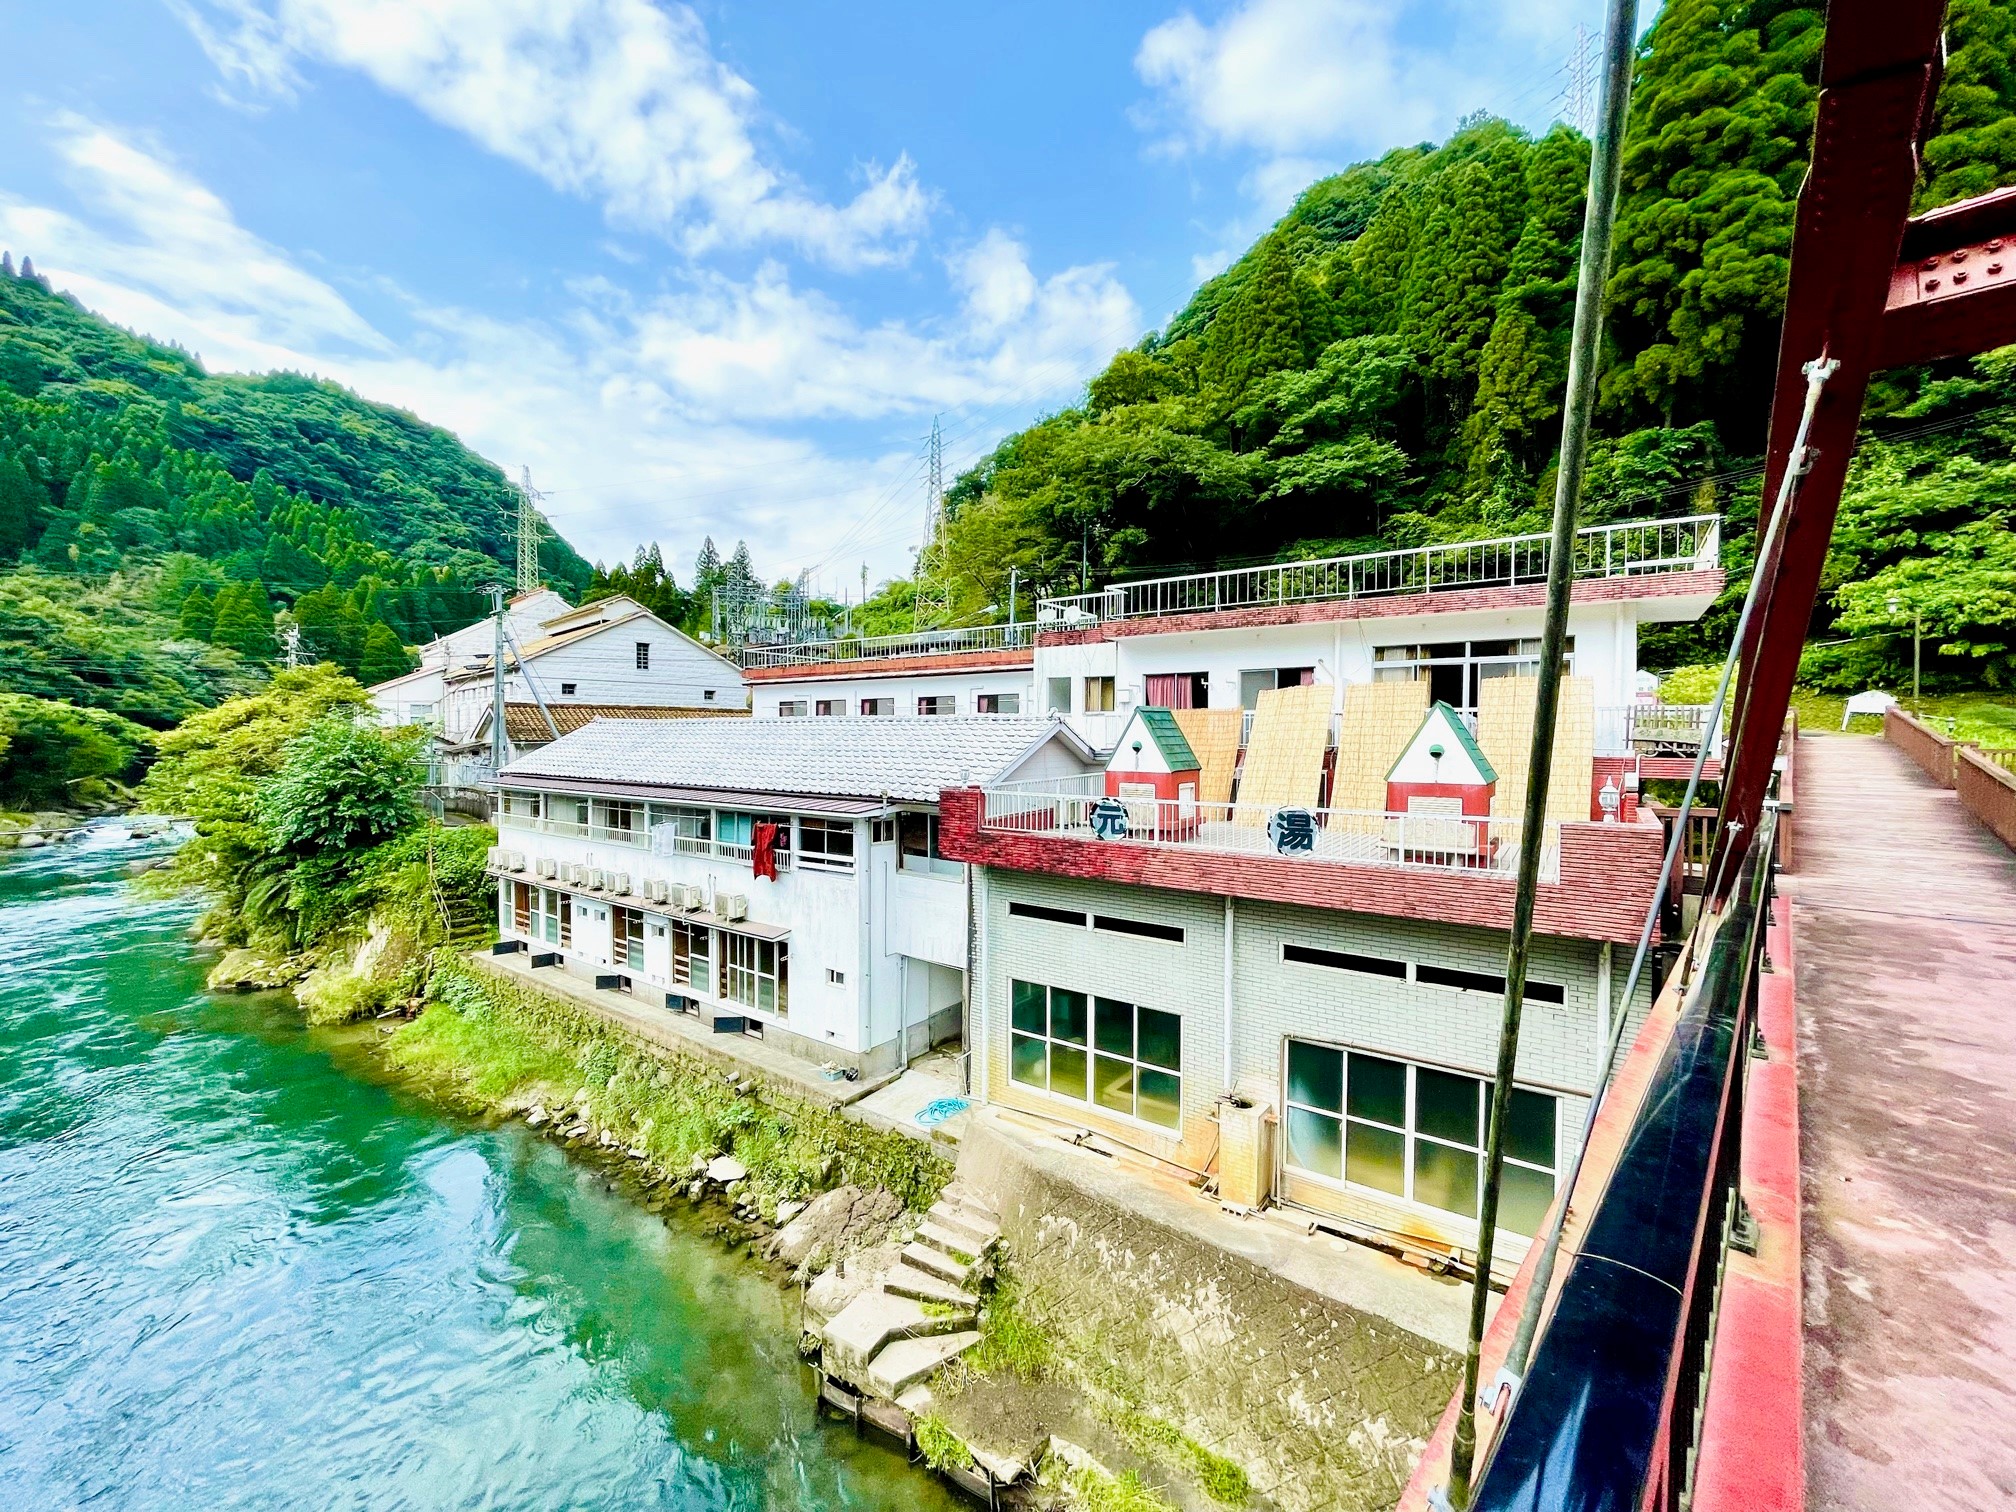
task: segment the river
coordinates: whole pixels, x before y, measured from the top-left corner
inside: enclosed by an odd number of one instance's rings
[[[815,1416],[812,1375],[796,1360],[796,1299],[708,1238],[642,1210],[529,1130],[454,1118],[377,1073],[365,1030],[311,1031],[286,995],[208,995],[186,905],[135,897],[125,871],[143,847],[107,839],[0,859],[0,1428],[0,1505],[37,1509],[412,1508],[945,1509],[962,1504],[895,1453]]]

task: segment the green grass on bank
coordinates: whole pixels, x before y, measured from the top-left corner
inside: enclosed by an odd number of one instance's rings
[[[1925,695],[1914,708],[1908,689],[1895,694],[1906,710],[1925,716],[1929,722],[1954,720],[1953,733],[1957,739],[1989,747],[2016,748],[2016,694],[2001,692],[1968,692]],[[1846,695],[1799,688],[1794,691],[1793,704],[1803,731],[1840,731]],[[1879,733],[1880,719],[1860,715],[1850,722],[1850,732]]]

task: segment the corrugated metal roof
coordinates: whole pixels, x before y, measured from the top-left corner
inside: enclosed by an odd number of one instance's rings
[[[827,795],[934,803],[944,788],[1002,781],[1045,741],[1060,739],[1088,763],[1092,754],[1076,734],[1054,719],[1010,716],[952,715],[909,717],[722,718],[662,721],[598,720],[511,763],[498,775],[502,784],[542,777],[761,793]]]

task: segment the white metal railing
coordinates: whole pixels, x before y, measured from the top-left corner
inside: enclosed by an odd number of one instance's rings
[[[1153,845],[1347,865],[1405,866],[1509,874],[1517,867],[1523,826],[1520,820],[1454,815],[1403,813],[1142,799],[1110,799],[1091,789],[1091,780],[1069,779],[1048,786],[1036,782],[983,790],[981,826],[987,830],[1065,837],[1118,845]],[[1541,874],[1544,881],[1559,881],[1559,822],[1544,826]]]
[[[1038,600],[1038,628],[1061,628],[1110,620],[1537,583],[1547,576],[1551,536],[1540,533],[1120,583],[1097,592]],[[1720,518],[1707,514],[1653,522],[1620,522],[1580,530],[1574,547],[1577,578],[1613,578],[1711,569],[1719,565]]]
[[[922,655],[1023,648],[1033,644],[1034,626],[1026,623],[922,631],[911,634],[870,637],[840,637],[831,640],[780,645],[744,645],[736,653],[743,667],[762,667],[870,661]]]
[[[586,839],[604,843],[640,848],[649,847],[650,841],[642,825],[632,828],[531,816],[504,811],[495,816],[500,829],[524,830],[546,834]]]
[[[495,777],[495,769],[489,761],[469,758],[433,758],[426,761],[425,785],[431,788],[481,788],[489,785]]]
[[[746,866],[753,865],[754,847],[752,843],[729,841],[686,834],[666,825],[661,825],[652,831],[649,845],[654,854],[661,856],[687,856],[726,860]],[[788,844],[780,844],[773,852],[779,871],[792,869],[792,854]],[[789,832],[786,828],[781,835],[788,840]]]

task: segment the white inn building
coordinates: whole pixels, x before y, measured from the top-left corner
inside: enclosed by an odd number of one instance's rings
[[[1075,778],[1092,770],[1091,751],[1061,722],[1026,718],[954,716],[786,721],[731,718],[661,721],[598,720],[510,763],[497,777],[499,920],[504,947],[529,951],[532,961],[709,1023],[717,1032],[751,1034],[820,1063],[875,1076],[962,1032],[970,932],[966,867],[943,856],[937,840],[938,793],[956,785]]]

